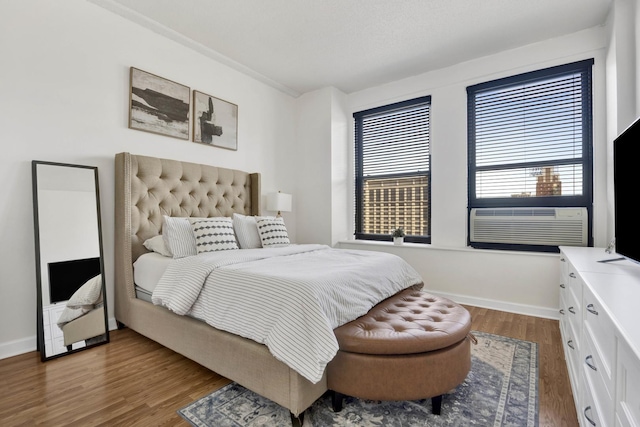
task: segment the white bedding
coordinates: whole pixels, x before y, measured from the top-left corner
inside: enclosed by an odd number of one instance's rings
[[[164,256],[158,253],[150,252],[142,255],[133,263],[134,275],[134,283],[141,288],[151,294],[157,285],[165,271],[171,262],[172,258]]]
[[[211,252],[190,257],[172,260],[153,292],[152,300],[154,304],[164,306],[181,315],[191,315],[215,327],[265,344],[273,355],[313,383],[317,383],[322,377],[325,366],[336,354],[338,346],[333,329],[362,315],[380,301],[406,288],[423,282],[419,274],[401,258],[387,253],[336,249],[323,245],[291,245],[284,247]]]

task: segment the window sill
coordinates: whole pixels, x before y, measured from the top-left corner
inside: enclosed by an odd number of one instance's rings
[[[538,252],[516,251],[503,250],[483,249],[474,248],[469,246],[463,247],[437,246],[430,244],[405,242],[401,245],[394,245],[394,243],[389,241],[359,240],[354,239],[352,240],[341,240],[337,242],[336,246],[347,245],[369,247],[388,248],[397,248],[401,249],[405,248],[411,250],[434,251],[468,252],[487,254],[532,256],[557,257],[558,253]]]

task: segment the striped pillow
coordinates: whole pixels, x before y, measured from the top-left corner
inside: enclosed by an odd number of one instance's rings
[[[233,225],[239,245],[240,249],[246,249],[261,248],[262,246],[261,241],[256,222],[256,217],[252,216],[247,216],[235,213],[233,215]]]
[[[191,225],[188,217],[170,217],[165,214],[162,231],[162,235],[166,246],[172,254],[173,258],[180,258],[197,255],[196,242]]]
[[[287,230],[282,217],[258,217],[257,220],[258,231],[260,236],[262,245],[263,247],[274,246],[285,246],[290,244]]]
[[[235,236],[233,226],[232,219],[228,217],[216,217],[212,218],[191,218],[191,224],[196,243],[196,249],[198,254],[206,252],[213,252],[218,251],[239,249]]]

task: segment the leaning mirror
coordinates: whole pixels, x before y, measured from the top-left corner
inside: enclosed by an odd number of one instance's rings
[[[104,271],[97,167],[39,161],[32,161],[32,172],[36,263],[37,295],[37,347],[43,361],[109,342],[105,293]]]

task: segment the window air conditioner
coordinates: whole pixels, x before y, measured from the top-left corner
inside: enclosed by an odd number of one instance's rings
[[[478,243],[492,243],[561,246],[587,246],[588,242],[587,232],[588,228],[588,217],[586,208],[555,208],[537,207],[535,208],[483,208],[471,210],[470,225],[470,241]]]

